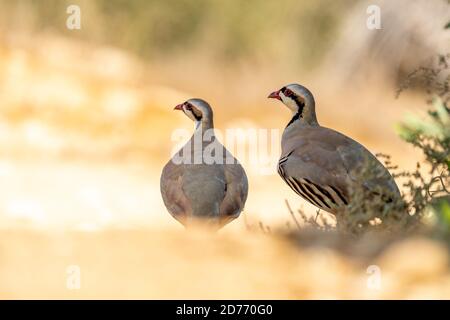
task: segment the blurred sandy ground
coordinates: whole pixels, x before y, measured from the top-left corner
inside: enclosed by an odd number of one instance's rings
[[[381,256],[396,288],[384,287],[382,291],[366,292],[367,266],[335,252],[309,249],[304,252],[274,236],[263,236],[248,231],[246,225],[257,226],[260,222],[273,228],[284,225],[290,219],[283,200],[288,198],[292,205],[313,212],[313,208],[299,200],[278,177],[274,167],[271,175],[263,175],[245,159],[240,159],[249,174],[250,192],[244,214],[215,238],[187,234],[169,215],[163,205],[159,191],[159,175],[172,150],[171,133],[178,128],[193,129],[190,120],[172,110],[174,105],[190,97],[201,97],[213,104],[216,128],[271,128],[283,130],[291,115],[281,105],[266,99],[267,94],[289,82],[301,82],[315,93],[319,122],[345,133],[366,145],[371,151],[391,154],[394,162],[410,170],[422,157],[395,135],[394,126],[407,111],[425,110],[424,95],[417,92],[404,92],[399,99],[395,98],[396,80],[390,69],[399,61],[364,53],[379,44],[379,40],[367,41],[365,50],[354,50],[353,55],[333,45],[321,64],[306,65],[289,49],[289,33],[285,30],[272,38],[281,41],[255,60],[237,59],[229,63],[208,58],[208,43],[188,45],[185,55],[163,54],[157,58],[144,58],[125,48],[89,41],[50,29],[37,32],[24,27],[16,20],[14,29],[2,28],[0,53],[0,298],[293,298],[450,297],[446,253],[439,245],[427,242],[422,246],[424,270],[404,280],[395,276],[397,262],[413,268],[388,252]],[[66,267],[79,264],[82,274],[82,290],[67,290]],[[360,62],[350,75],[335,67],[349,60]],[[305,40],[294,52],[324,49]],[[430,59],[425,53],[424,60],[417,59],[403,66],[405,72]],[[441,37],[437,39],[426,52],[430,56],[440,51]],[[393,250],[412,255],[415,242]],[[342,29],[344,41],[352,36],[345,33],[358,18],[353,18]],[[400,32],[414,32],[417,25],[406,25]],[[360,72],[370,72],[370,77],[351,77]],[[63,10],[61,24],[66,16]]]
[[[1,297],[11,299],[37,298],[46,299],[52,298],[169,299],[376,299],[441,299],[450,297],[450,274],[448,270],[448,251],[441,244],[418,238],[406,240],[390,247],[371,261],[348,256],[320,246],[313,246],[300,249],[278,237],[259,234],[226,232],[215,236],[199,233],[185,233],[147,229],[135,230],[125,231],[78,232],[42,233],[26,231],[3,231],[1,237],[1,254],[0,275]],[[364,253],[373,246],[372,239],[359,242],[355,252]],[[381,271],[374,276],[374,270]]]

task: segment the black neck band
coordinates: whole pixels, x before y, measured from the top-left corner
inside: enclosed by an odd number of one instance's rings
[[[192,112],[193,115],[196,120],[197,121],[201,121],[202,120],[202,116],[200,115],[201,116],[194,114],[196,113]]]
[[[298,110],[287,125],[286,128],[288,127],[294,122],[298,120],[302,117],[303,110],[305,105],[304,102],[302,102],[298,101],[295,97],[293,98],[292,98],[295,102],[298,108]]]

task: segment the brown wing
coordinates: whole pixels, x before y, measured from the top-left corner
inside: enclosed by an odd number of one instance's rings
[[[247,177],[244,170],[240,164],[236,163],[237,164],[230,164],[224,165],[226,184],[226,189],[225,196],[220,206],[220,211],[224,224],[238,217],[240,213],[243,209],[247,198],[248,190],[248,182]]]
[[[162,197],[165,205],[171,215],[181,223],[184,224],[186,216],[192,212],[192,210],[189,199],[186,196],[183,190],[183,179],[184,167],[181,165],[176,165],[171,161],[169,161],[164,168],[160,180],[160,188]]]
[[[287,183],[294,189],[298,189],[306,200],[327,211],[332,212],[349,203],[350,189],[355,186],[363,186],[370,189],[377,185],[382,185],[391,190],[398,190],[395,183],[387,170],[371,153],[360,144],[346,136],[328,128],[320,127],[309,127],[298,130],[296,135],[283,141],[283,155],[280,160],[281,170]],[[358,175],[363,166],[369,162],[375,165],[373,166],[383,175],[375,174],[363,182]]]

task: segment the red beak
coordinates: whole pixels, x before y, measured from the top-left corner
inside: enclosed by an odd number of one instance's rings
[[[268,96],[268,98],[272,98],[277,99],[281,101],[281,99],[279,95],[279,92],[281,91],[278,90],[273,92]]]
[[[183,110],[183,107],[184,103],[180,104],[177,104],[179,105],[175,106],[174,110]]]

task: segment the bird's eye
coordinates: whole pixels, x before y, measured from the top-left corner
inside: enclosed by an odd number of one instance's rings
[[[186,103],[186,108],[185,106],[186,110],[192,111],[192,109],[191,105],[187,104]]]
[[[284,92],[284,95],[288,97],[292,96],[293,94],[293,93],[290,89],[286,89]]]

